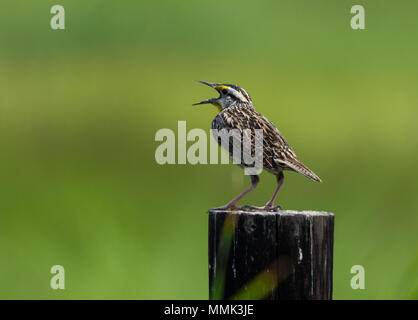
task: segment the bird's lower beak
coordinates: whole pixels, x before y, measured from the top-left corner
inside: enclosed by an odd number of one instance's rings
[[[192,104],[194,105],[208,104],[212,104],[216,103],[218,99],[216,98],[211,98],[213,99],[209,99],[196,103]]]
[[[218,102],[218,98],[211,98],[213,99],[209,99],[196,103],[192,104],[194,105],[209,104],[217,104]],[[211,87],[212,88],[216,89],[217,84],[215,83],[214,83],[203,81],[198,80],[196,81]]]

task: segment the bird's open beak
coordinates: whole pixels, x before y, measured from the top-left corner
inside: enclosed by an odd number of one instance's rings
[[[194,105],[209,104],[218,104],[218,99],[220,98],[212,98],[196,103],[192,104]],[[217,83],[212,83],[204,81],[197,80],[197,82],[199,82],[206,85],[211,87],[215,89],[216,90]]]

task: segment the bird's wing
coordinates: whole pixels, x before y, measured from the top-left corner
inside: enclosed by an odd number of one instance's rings
[[[280,132],[270,121],[259,113],[252,107],[231,107],[222,111],[214,120],[211,127],[219,130],[223,128],[228,129],[239,129],[241,132],[245,129],[251,129],[251,137],[253,142],[256,137],[253,129],[263,129],[263,160],[265,168],[273,170],[278,167],[298,172],[310,179],[317,181],[321,181],[321,179],[301,162]],[[233,139],[241,139],[241,136],[237,136]]]

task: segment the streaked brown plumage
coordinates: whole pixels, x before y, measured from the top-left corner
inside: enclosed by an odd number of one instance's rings
[[[322,180],[301,162],[280,132],[269,120],[255,110],[253,106],[234,106],[222,110],[215,118],[212,122],[212,129],[238,129],[241,131],[245,129],[263,129],[263,169],[275,175],[279,174],[281,170],[289,170],[298,172],[310,179],[320,182]],[[252,139],[254,139],[254,131],[250,131],[252,134]],[[229,150],[232,157],[232,147]]]
[[[235,85],[227,84],[222,84],[199,81],[217,90],[220,94],[219,98],[205,100],[197,104],[210,103],[218,107],[220,111],[212,122],[212,129],[220,130],[223,129],[229,130],[238,128],[238,132],[243,132],[246,128],[251,133],[252,141],[255,139],[254,129],[263,129],[263,169],[273,174],[277,177],[277,186],[272,198],[264,207],[251,207],[253,208],[271,210],[277,209],[273,204],[284,178],[283,171],[288,170],[297,172],[312,180],[321,182],[321,179],[298,159],[295,153],[276,127],[265,117],[256,111],[253,105],[251,98],[245,90]],[[226,205],[218,209],[227,209],[235,206],[238,201],[246,194],[257,186],[259,180],[257,176],[251,176],[252,186],[246,190],[240,195],[232,200]],[[232,147],[233,143],[241,143],[241,136],[233,135],[227,148],[232,158],[233,152]],[[241,161],[240,167],[246,167],[245,162]],[[254,154],[254,143],[252,143],[252,154]]]

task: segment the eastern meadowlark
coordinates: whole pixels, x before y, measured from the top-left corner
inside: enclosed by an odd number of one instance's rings
[[[275,175],[277,180],[277,185],[272,197],[263,207],[246,206],[252,209],[270,210],[275,210],[279,207],[274,206],[275,199],[284,181],[283,171],[288,170],[297,172],[312,180],[321,182],[321,179],[298,159],[295,153],[279,131],[269,120],[255,110],[253,103],[248,93],[242,88],[236,85],[228,84],[213,83],[202,81],[197,81],[216,90],[220,95],[219,97],[205,100],[193,105],[212,104],[218,108],[219,113],[212,122],[212,129],[220,130],[225,129],[227,130],[238,129],[240,133],[247,129],[254,139],[254,132],[257,128],[263,130],[263,169]],[[259,182],[259,175],[250,175],[251,181],[251,186],[224,206],[215,209],[225,210],[231,208],[235,208],[238,201],[257,186]],[[232,157],[232,142],[227,149]],[[241,161],[240,166],[245,167],[245,163]],[[231,141],[237,139],[233,135]],[[217,142],[221,144],[219,137]]]

